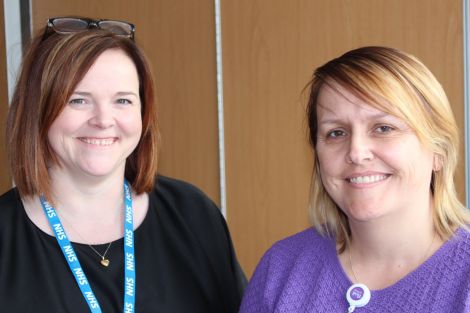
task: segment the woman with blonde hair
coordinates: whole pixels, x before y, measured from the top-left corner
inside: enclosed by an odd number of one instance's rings
[[[311,82],[307,115],[314,162],[312,179],[310,215],[313,227],[277,243],[264,255],[251,280],[243,300],[240,312],[468,312],[470,308],[470,235],[468,231],[469,214],[456,197],[453,176],[457,165],[458,147],[458,131],[449,103],[441,86],[429,70],[415,57],[395,49],[384,47],[365,47],[350,51],[316,69]]]

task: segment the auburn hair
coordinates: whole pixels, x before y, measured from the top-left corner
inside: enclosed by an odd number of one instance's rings
[[[8,145],[8,153],[9,167],[15,183],[22,197],[44,194],[47,198],[52,200],[51,181],[47,166],[57,164],[58,160],[48,141],[48,132],[52,124],[64,108],[77,85],[100,55],[110,49],[119,49],[131,58],[136,67],[139,80],[139,94],[141,102],[142,132],[138,145],[127,159],[125,167],[125,177],[137,194],[151,191],[157,171],[157,156],[159,136],[156,109],[154,83],[149,63],[143,52],[132,39],[123,37],[101,29],[92,29],[67,35],[52,33],[45,37],[46,29],[42,28],[34,37],[25,53],[7,118],[6,141]]]

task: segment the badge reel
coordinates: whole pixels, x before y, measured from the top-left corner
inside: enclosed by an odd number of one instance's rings
[[[348,290],[346,294],[346,297],[349,304],[348,313],[352,313],[355,309],[356,308],[363,307],[369,303],[371,297],[371,293],[369,289],[366,285],[362,284],[353,284]]]

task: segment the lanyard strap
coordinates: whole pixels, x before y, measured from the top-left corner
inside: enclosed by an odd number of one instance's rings
[[[85,300],[86,300],[91,312],[96,313],[102,313],[101,309],[77,257],[72,245],[67,236],[60,220],[55,210],[45,198],[41,195],[40,200],[46,216],[53,232],[71,271],[72,272]],[[124,256],[125,260],[124,295],[124,307],[123,312],[128,313],[133,313],[135,306],[135,268],[134,245],[133,218],[132,203],[132,199],[129,187],[127,181],[124,181],[124,201],[125,205],[124,234]]]
[[[124,181],[125,212],[124,229],[125,229],[124,242],[125,265],[124,294],[124,313],[133,313],[135,308],[135,267],[134,244],[133,217],[132,203],[132,199],[130,189],[126,181]]]

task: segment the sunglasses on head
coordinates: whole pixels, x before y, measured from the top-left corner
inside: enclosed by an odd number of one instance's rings
[[[96,28],[106,30],[114,34],[114,35],[134,39],[135,27],[133,24],[127,22],[115,20],[105,20],[97,19],[99,20],[85,18],[63,17],[57,17],[48,19],[47,24],[46,33],[51,30],[59,34],[63,34],[63,35],[85,31],[89,29]]]

